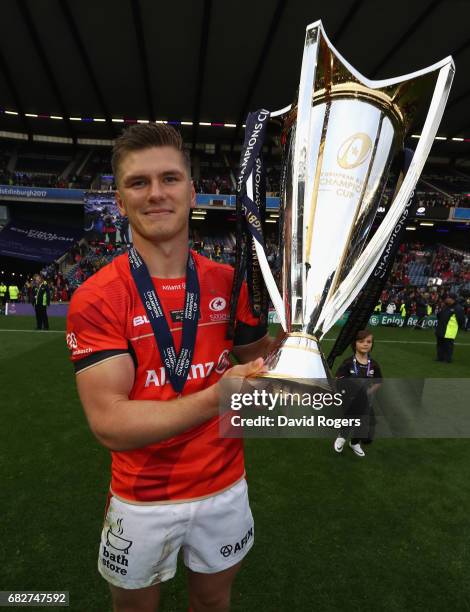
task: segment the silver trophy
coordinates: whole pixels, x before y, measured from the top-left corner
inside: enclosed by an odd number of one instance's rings
[[[283,215],[282,244],[282,297],[273,277],[261,245],[254,241],[265,283],[286,335],[265,359],[268,370],[262,377],[279,381],[324,386],[330,375],[320,347],[322,337],[344,313],[370,276],[395,226],[413,193],[432,145],[442,117],[455,71],[453,60],[449,57],[427,68],[399,77],[377,81],[367,79],[351,66],[330,43],[321,24],[321,20],[307,26],[298,98],[294,104],[270,115],[283,118],[285,143],[281,193],[281,207]],[[424,126],[409,168],[387,214],[371,239],[367,241],[387,179],[392,158],[403,146],[404,139],[417,115],[424,112]],[[248,179],[247,194],[253,198],[253,184]]]

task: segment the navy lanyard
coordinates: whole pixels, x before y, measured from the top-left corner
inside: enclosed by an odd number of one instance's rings
[[[157,345],[168,377],[175,392],[181,393],[187,379],[192,361],[196,339],[199,313],[200,289],[194,261],[191,252],[188,256],[186,275],[186,287],[183,320],[182,341],[179,355],[176,354],[173,338],[162,307],[146,265],[134,247],[128,250],[130,270],[148,319],[152,327]]]
[[[355,356],[353,356],[353,365],[356,377],[357,376],[359,376],[359,371],[357,365],[357,360]],[[370,371],[371,361],[369,357],[367,363],[367,368],[366,377],[369,377],[370,373]]]

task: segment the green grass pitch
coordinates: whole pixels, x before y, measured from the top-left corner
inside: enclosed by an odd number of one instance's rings
[[[234,612],[355,611],[437,611],[470,609],[470,485],[470,442],[466,440],[377,440],[368,448],[366,459],[359,459],[346,449],[340,457],[333,452],[331,439],[249,439],[246,444],[246,458],[251,502],[256,524],[256,544],[248,556],[233,590]],[[1,443],[0,461],[1,505],[0,590],[69,590],[71,612],[106,612],[112,609],[106,585],[96,572],[97,550],[109,476],[109,454],[92,438],[79,403],[64,341],[64,319],[51,319],[52,332],[34,332],[32,318],[0,317],[0,367]],[[468,377],[470,373],[470,334],[459,332],[452,365],[434,363],[434,337],[432,331],[383,328],[373,330],[377,341],[373,352],[388,377]],[[184,572],[181,567],[176,579],[163,586],[162,612],[177,612],[187,610]]]

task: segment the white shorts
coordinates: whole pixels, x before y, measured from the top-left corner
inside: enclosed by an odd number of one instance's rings
[[[210,574],[225,570],[242,560],[254,543],[254,529],[252,513],[249,506],[246,480],[242,479],[231,488],[219,494],[197,501],[170,504],[144,505],[125,503],[115,497],[111,497],[102,532],[98,563],[98,571],[109,582],[118,587],[129,589],[143,588],[171,579],[175,574],[179,549],[183,548],[185,565],[193,571]]]

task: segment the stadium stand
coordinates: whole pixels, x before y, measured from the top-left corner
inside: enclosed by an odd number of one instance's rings
[[[28,144],[5,146],[0,157],[0,184],[110,190],[114,188],[108,148],[84,147],[74,150],[68,146]],[[402,245],[386,287],[387,298],[400,299],[413,292],[429,293],[435,278],[442,284],[433,288],[443,295],[450,290],[464,297],[470,292],[470,255],[463,249],[454,249],[432,241],[428,244],[417,242]],[[59,301],[66,301],[82,282],[117,255],[125,251],[126,245],[122,243],[118,226],[117,243],[112,245],[105,233],[90,242],[82,241],[57,261],[42,270],[51,283],[52,295]],[[239,152],[236,147],[230,151],[226,147],[198,144],[193,155],[193,171],[196,192],[210,194],[234,194],[236,185],[236,171],[239,161]],[[418,186],[416,197],[418,206],[435,207],[470,207],[470,177],[459,169],[428,163]],[[207,225],[207,221],[200,225],[193,224],[190,237],[193,248],[212,259],[233,265],[235,260],[235,234],[223,221],[228,218],[221,213],[221,218]],[[266,148],[265,157],[267,164],[267,193],[273,195],[279,195],[280,156]],[[275,272],[280,272],[276,246],[277,238],[272,234],[267,239],[268,259]],[[385,195],[385,206],[390,202],[392,193],[389,189]],[[24,285],[34,282],[33,275],[25,276]],[[28,286],[22,296],[28,300]]]
[[[109,147],[82,146],[77,149],[70,146],[44,143],[29,143],[11,144],[2,147],[0,155],[0,184],[15,186],[58,187],[89,189],[114,189]],[[221,194],[234,194],[236,190],[236,177],[240,153],[237,146],[232,150],[225,145],[206,144],[197,144],[192,154],[192,169],[196,191],[200,193]],[[470,207],[470,177],[465,170],[447,165],[441,165],[430,161],[425,167],[416,191],[419,205],[430,207]],[[280,188],[281,155],[278,148],[265,147],[264,154],[266,166],[267,194],[278,197]],[[389,189],[386,193],[386,200],[392,196]]]

